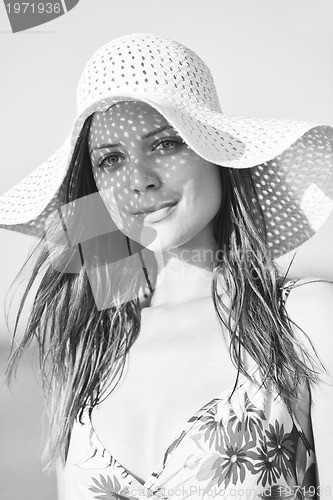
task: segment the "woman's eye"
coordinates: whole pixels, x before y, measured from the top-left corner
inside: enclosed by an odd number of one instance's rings
[[[110,153],[101,157],[98,163],[98,164],[101,168],[102,165],[104,167],[113,166],[120,162],[123,158],[122,156],[116,153]]]
[[[165,151],[172,150],[178,147],[179,146],[185,144],[183,143],[185,142],[180,139],[173,139],[167,138],[169,139],[163,139],[159,141],[157,145],[152,149],[157,150],[161,150]]]

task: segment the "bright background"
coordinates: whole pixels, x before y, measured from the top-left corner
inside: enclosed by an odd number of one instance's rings
[[[211,69],[215,79],[223,111],[233,115],[294,118],[333,125],[333,4],[332,0],[209,0],[202,2],[192,0],[170,0],[158,2],[154,0],[80,0],[79,4],[67,14],[49,23],[15,35],[11,33],[4,5],[0,4],[1,130],[1,195],[51,155],[63,142],[75,117],[75,94],[77,82],[86,61],[98,47],[115,37],[135,32],[151,32],[176,39],[197,52]],[[55,479],[41,472],[40,455],[41,414],[42,402],[40,387],[33,373],[30,352],[19,369],[18,383],[11,392],[0,387],[0,500],[56,500]],[[1,267],[0,304],[1,369],[7,356],[9,334],[5,325],[3,307],[6,292],[23,263],[34,240],[28,236],[0,229],[0,257]],[[310,275],[333,277],[331,253],[332,237],[324,230],[300,257],[295,272]]]

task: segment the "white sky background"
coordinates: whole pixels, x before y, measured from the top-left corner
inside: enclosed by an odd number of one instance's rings
[[[207,0],[200,2],[193,0],[80,0],[79,4],[70,12],[54,21],[25,32],[12,34],[3,3],[0,4],[1,172],[0,194],[6,191],[50,156],[63,142],[75,117],[75,93],[78,80],[85,63],[98,47],[115,37],[136,32],[150,32],[174,38],[197,52],[210,68],[215,79],[223,112],[233,115],[292,118],[333,125],[333,0]],[[32,237],[0,229],[0,259],[1,265],[0,300],[0,337],[5,335],[3,310],[4,296],[11,282],[23,263],[34,240]]]

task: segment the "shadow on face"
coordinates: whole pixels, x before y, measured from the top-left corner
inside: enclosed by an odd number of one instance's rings
[[[156,239],[148,248],[153,251],[162,251],[170,247],[176,247],[186,244],[202,232],[208,231],[208,226],[216,214],[221,204],[221,185],[219,167],[203,159],[190,149],[176,130],[159,112],[149,105],[140,101],[123,101],[114,105],[104,112],[96,112],[92,119],[88,141],[94,179],[106,207],[118,228],[130,238],[144,244],[144,228],[149,227],[156,231]]]

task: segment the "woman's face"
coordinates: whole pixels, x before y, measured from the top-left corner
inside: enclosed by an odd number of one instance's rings
[[[127,101],[115,104],[105,112],[97,112],[93,115],[88,140],[94,179],[104,202],[117,227],[130,238],[142,243],[138,235],[138,228],[150,227],[156,231],[156,237],[153,243],[147,246],[151,251],[161,251],[183,245],[202,232],[212,232],[212,225],[208,226],[216,214],[221,203],[222,192],[219,171],[219,167],[204,160],[188,147],[176,131],[160,113],[146,103]],[[153,206],[158,209],[161,203],[171,203],[175,205],[139,215],[139,211]]]

